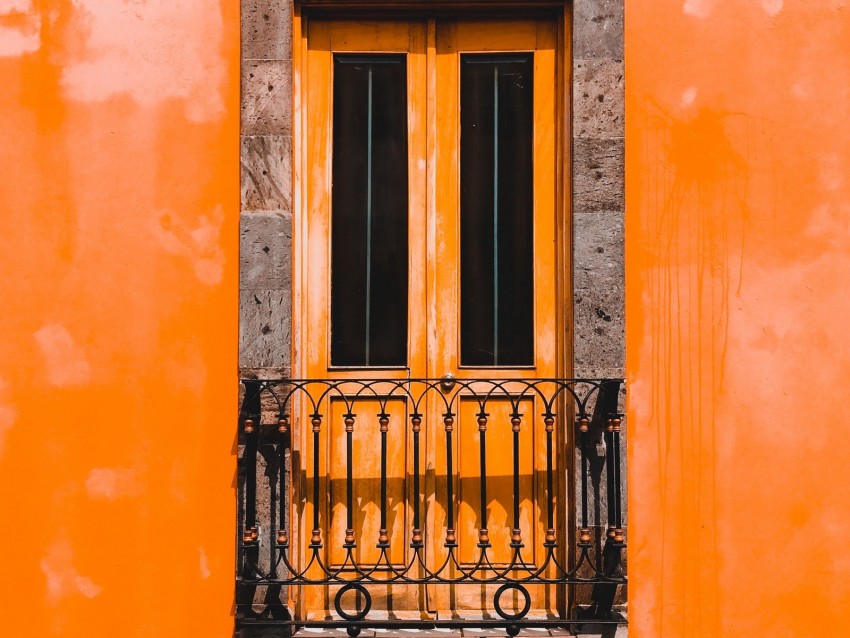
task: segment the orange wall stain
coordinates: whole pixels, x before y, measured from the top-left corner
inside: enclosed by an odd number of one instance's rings
[[[850,436],[843,422],[850,375],[850,297],[847,293],[850,253],[850,4],[837,0],[817,2],[685,0],[681,2],[626,2],[627,363],[629,379],[629,502],[630,637],[838,635],[850,624],[850,555],[845,542],[850,519],[844,468],[850,455]]]
[[[0,493],[3,512],[0,540],[2,634],[9,636],[227,636],[232,628],[236,384],[238,221],[238,86],[239,26],[238,3],[213,0],[127,2],[10,0],[0,3],[0,204],[5,217],[0,242]]]

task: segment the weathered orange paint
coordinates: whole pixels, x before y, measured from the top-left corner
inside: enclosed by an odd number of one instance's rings
[[[205,0],[178,3],[17,0],[0,4],[0,209],[7,213],[0,241],[0,379],[0,494],[2,498],[0,611],[5,635],[128,636],[228,635],[231,626],[236,314],[238,19],[236,3]],[[850,448],[842,420],[850,355],[845,325],[850,305],[844,286],[850,267],[847,94],[850,88],[850,16],[840,0],[783,4],[782,0],[653,2],[627,2],[627,216],[631,629],[634,636],[834,635],[850,623],[850,567],[845,540],[850,521],[842,470]]]
[[[232,629],[236,384],[238,221],[238,3],[215,0],[129,2],[9,0],[0,4],[0,206],[5,216],[0,241],[0,496],[3,522],[0,526],[0,615],[5,636],[227,636]]]
[[[844,416],[850,374],[849,297],[846,288],[850,264],[850,125],[847,107],[850,88],[850,7],[843,1],[785,2],[781,0],[642,2],[626,2],[627,361],[629,378],[629,548],[631,635],[641,637],[734,636],[820,636],[844,634],[850,623],[850,555],[846,541],[850,520],[846,471],[850,442]]]

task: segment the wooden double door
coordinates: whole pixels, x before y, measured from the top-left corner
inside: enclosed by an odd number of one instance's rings
[[[294,369],[299,377],[314,379],[529,379],[562,375],[565,282],[562,184],[560,176],[559,25],[552,20],[372,22],[303,20],[296,30],[296,126],[295,321]],[[414,499],[422,506],[423,555],[428,565],[437,566],[444,560],[447,525],[446,484],[452,480],[457,554],[461,564],[474,564],[479,551],[481,521],[478,404],[460,398],[454,417],[453,475],[448,476],[442,407],[437,399],[427,399],[422,421],[419,494],[414,493],[409,399],[358,400],[353,444],[353,534],[358,542],[353,554],[360,564],[376,563],[380,556],[380,412],[387,414],[389,449],[386,460],[387,555],[398,568],[410,562]],[[345,562],[347,534],[345,401],[329,402],[318,477],[308,462],[302,466],[293,507],[303,547],[309,541],[314,506],[324,533],[323,559],[330,567]],[[487,525],[495,565],[511,561],[512,508],[511,401],[508,397],[488,402]],[[528,417],[521,431],[521,521],[525,559],[535,562],[543,558],[546,449],[539,399],[524,397],[520,410]],[[475,613],[492,606],[492,585],[428,585],[370,586],[374,609],[418,617],[446,611]],[[301,617],[325,617],[338,587],[303,587],[295,604]],[[560,595],[551,587],[531,586],[532,608],[555,610]],[[320,481],[323,502],[313,505],[308,497],[311,481]],[[300,458],[312,458],[312,439],[304,433]],[[557,528],[567,527],[559,511]]]

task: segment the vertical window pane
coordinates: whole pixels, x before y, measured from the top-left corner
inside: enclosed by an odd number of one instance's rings
[[[332,217],[331,364],[337,366],[402,366],[407,364],[408,202],[406,63],[404,55],[338,55],[334,56],[333,100]]]
[[[461,341],[461,364],[476,366],[533,365],[533,54],[499,55],[468,54],[461,57]]]

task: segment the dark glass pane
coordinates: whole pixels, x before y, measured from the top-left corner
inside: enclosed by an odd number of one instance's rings
[[[334,56],[333,101],[332,216],[331,363],[335,366],[403,366],[407,364],[408,199],[406,61],[403,55],[339,55]]]
[[[469,366],[511,366],[533,365],[533,54],[501,55],[470,54],[461,56],[461,351],[461,364]]]

